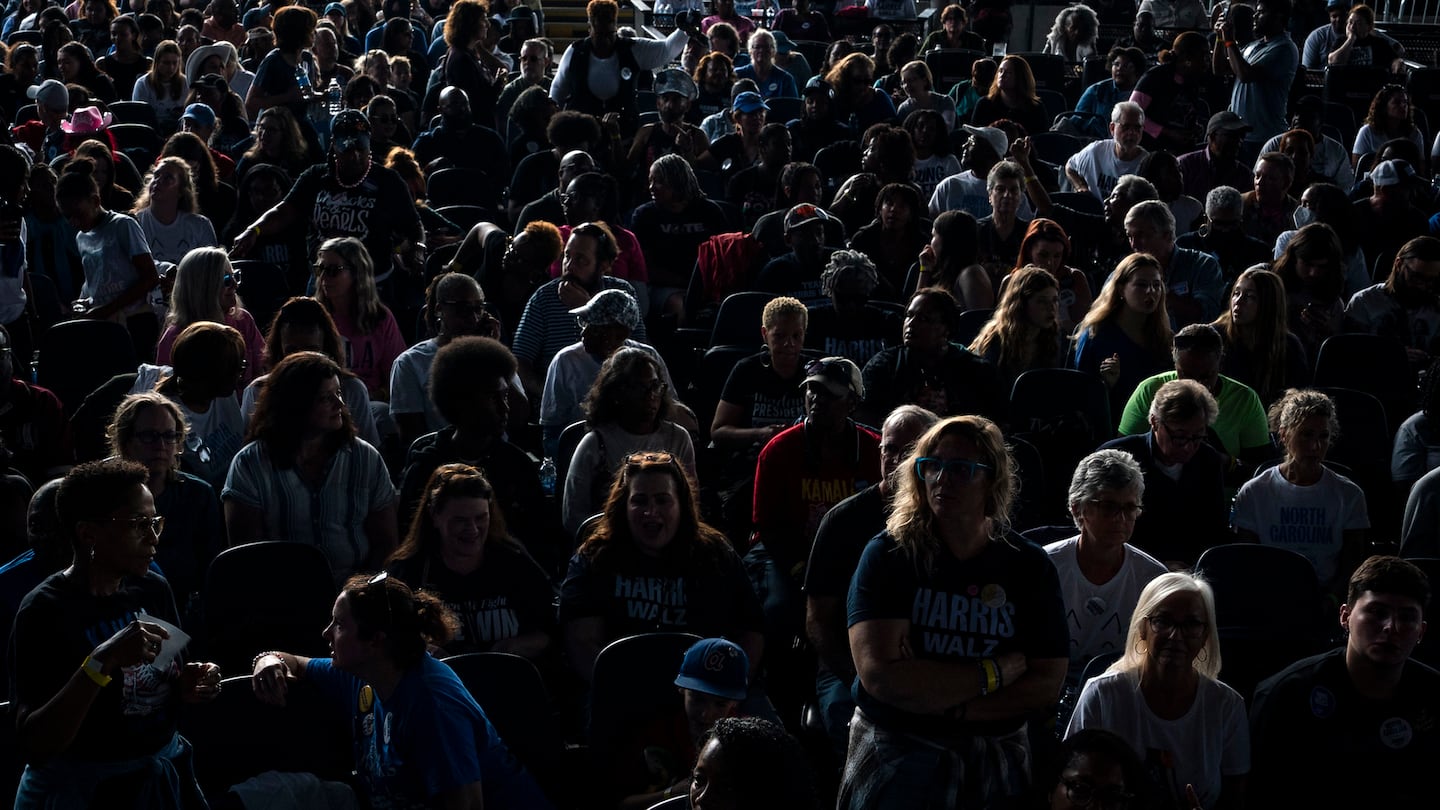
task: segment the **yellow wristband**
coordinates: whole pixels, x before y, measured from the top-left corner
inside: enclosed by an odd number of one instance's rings
[[[1024,178],[1024,183],[1028,184],[1037,180],[1037,177],[1034,175],[1029,175]]]
[[[98,662],[90,656],[87,656],[82,663],[82,671],[95,683],[102,688],[108,685],[111,681],[112,677],[104,675]]]

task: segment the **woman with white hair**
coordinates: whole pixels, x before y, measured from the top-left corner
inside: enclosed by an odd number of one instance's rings
[[[1045,41],[1043,53],[1061,55],[1067,62],[1076,63],[1083,62],[1088,57],[1096,54],[1096,43],[1098,36],[1099,21],[1096,12],[1085,4],[1077,4],[1062,9],[1057,15]]]
[[[751,60],[749,64],[736,68],[735,72],[736,78],[749,78],[755,81],[763,98],[798,98],[799,94],[796,80],[790,73],[775,63],[777,47],[773,33],[762,28],[751,34],[748,41],[748,52]]]
[[[1215,679],[1222,667],[1213,591],[1201,577],[1179,571],[1158,576],[1144,588],[1132,615],[1122,657],[1104,674],[1086,683],[1066,731],[1067,737],[1087,728],[1104,728],[1120,735],[1137,751],[1147,752],[1147,763],[1170,807],[1234,808],[1243,801],[1244,783],[1250,769],[1249,733],[1244,700],[1236,691]]]
[[[1068,492],[1068,509],[1079,534],[1044,546],[1047,554],[1056,568],[1067,609],[1071,638],[1069,682],[1075,685],[1086,664],[1096,656],[1124,649],[1125,633],[1143,587],[1168,569],[1152,556],[1129,544],[1142,508],[1145,485],[1144,472],[1133,456],[1120,449],[1102,449],[1083,458],[1075,468]]]

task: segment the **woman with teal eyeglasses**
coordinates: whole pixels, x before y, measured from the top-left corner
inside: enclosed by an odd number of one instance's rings
[[[858,675],[857,708],[851,722],[849,752],[837,806],[843,810],[877,807],[986,807],[1017,799],[1028,788],[1030,755],[1025,718],[1055,703],[1067,669],[1069,640],[1057,573],[1040,549],[1011,533],[1009,519],[1016,492],[1015,465],[998,427],[983,417],[967,415],[950,418],[929,429],[896,473],[896,491],[885,531],[867,545],[850,586],[848,602],[849,639]]]

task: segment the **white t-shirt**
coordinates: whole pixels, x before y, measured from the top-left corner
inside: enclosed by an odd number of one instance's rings
[[[915,163],[913,181],[920,189],[924,199],[929,199],[934,193],[937,186],[946,178],[961,173],[961,165],[957,157],[953,153],[943,155],[935,155],[922,159],[917,159]]]
[[[1193,784],[1202,807],[1214,807],[1220,796],[1223,776],[1245,775],[1250,771],[1250,744],[1244,699],[1229,686],[1201,675],[1194,702],[1186,714],[1175,720],[1161,719],[1152,712],[1139,689],[1138,674],[1108,672],[1089,681],[1083,689],[1066,731],[1066,737],[1089,727],[1109,730],[1127,741],[1138,754],[1164,793],[1184,798],[1186,784]]]
[[[988,199],[986,179],[978,177],[969,169],[946,178],[937,185],[928,205],[929,214],[932,219],[947,210],[965,210],[978,220],[991,215],[993,211]],[[1022,195],[1017,217],[1022,220],[1031,220],[1036,216],[1028,195]]]
[[[1309,486],[1298,486],[1287,481],[1276,466],[1265,470],[1242,486],[1236,496],[1232,514],[1232,527],[1253,532],[1259,536],[1260,543],[1296,551],[1311,561],[1322,584],[1331,582],[1336,575],[1337,562],[1342,549],[1344,530],[1368,529],[1370,525],[1364,494],[1360,487],[1344,477],[1326,469],[1317,483]]]
[[[156,262],[169,262],[178,264],[190,250],[200,247],[212,247],[219,244],[212,224],[208,218],[199,214],[178,211],[175,221],[168,225],[161,223],[147,207],[136,214],[135,219],[139,223]]]
[[[428,431],[441,430],[448,423],[435,409],[428,395],[428,379],[430,366],[439,348],[438,342],[433,338],[419,342],[399,355],[392,365],[390,373],[390,412],[394,415],[420,413],[425,416]]]
[[[582,402],[601,370],[601,361],[584,349],[583,342],[577,342],[558,352],[548,367],[541,403],[539,421],[541,425],[563,427],[584,418]],[[627,338],[622,347],[639,348],[652,355],[660,366],[662,381],[674,392],[674,383],[663,360],[655,349],[648,345]]]
[[[185,448],[181,456],[182,469],[205,480],[218,490],[223,486],[233,459],[241,447],[245,431],[245,423],[238,400],[233,393],[212,400],[209,409],[203,413],[192,412],[179,397],[170,397],[180,409],[188,425]],[[170,366],[143,364],[138,368],[137,379],[128,393],[152,392],[162,377],[173,372]]]
[[[1142,148],[1133,160],[1125,161],[1115,156],[1115,141],[1111,138],[1092,143],[1070,157],[1066,164],[1066,168],[1084,178],[1091,194],[1102,200],[1113,190],[1121,176],[1137,173],[1139,165],[1147,153]]]
[[[666,452],[672,454],[691,475],[695,476],[695,458],[692,441],[687,430],[665,420],[652,434],[632,434],[613,424],[599,427],[584,436],[575,450],[564,484],[562,520],[566,529],[572,535],[587,518],[601,510],[604,499],[597,499],[597,489],[608,489],[610,481],[595,481],[600,474],[612,480],[627,455],[646,452]]]
[[[1046,545],[1045,550],[1058,573],[1070,635],[1070,676],[1076,680],[1091,659],[1104,653],[1122,651],[1134,608],[1144,587],[1154,578],[1167,571],[1165,565],[1144,552],[1128,544],[1124,546],[1125,557],[1119,572],[1106,583],[1098,585],[1089,581],[1081,571],[1077,557],[1079,540],[1078,536]]]

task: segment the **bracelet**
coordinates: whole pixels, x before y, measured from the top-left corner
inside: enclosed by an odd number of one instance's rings
[[[1036,181],[1037,177],[1034,175],[1029,175],[1024,178],[1024,183],[1028,185],[1028,184]]]
[[[1235,42],[1232,40],[1221,41],[1222,47],[1228,49],[1234,46]]]
[[[994,659],[984,658],[979,661],[981,676],[980,695],[984,696],[999,690],[1001,686],[1001,676],[999,668]]]
[[[99,663],[91,656],[87,656],[82,663],[82,670],[94,683],[103,688],[107,686],[111,681],[113,677],[102,674]]]
[[[265,651],[258,654],[252,659],[251,670],[253,674],[260,660],[267,656],[275,656],[281,662],[282,666],[289,667],[285,663],[284,659],[279,651]]]

